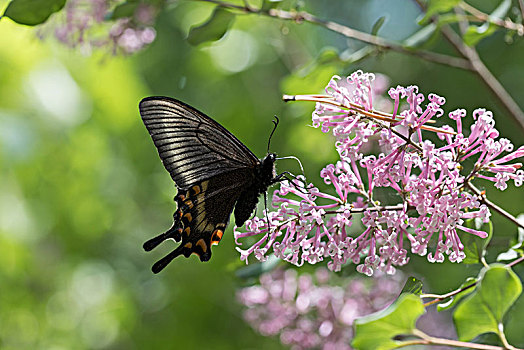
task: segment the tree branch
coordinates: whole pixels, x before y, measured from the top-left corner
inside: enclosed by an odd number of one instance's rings
[[[524,132],[524,113],[516,102],[484,64],[480,58],[475,48],[467,46],[449,26],[446,26],[441,28],[443,34],[450,43],[471,63],[473,70],[480,78],[484,83],[494,94],[508,112],[512,118]]]
[[[323,20],[307,12],[302,11],[296,12],[274,9],[265,10],[253,8],[247,5],[241,6],[218,0],[201,0],[201,1],[213,3],[221,7],[237,10],[249,14],[260,14],[275,18],[297,22],[297,23],[306,22],[318,25],[349,38],[355,39],[373,46],[419,57],[429,61],[449,66],[467,70],[472,70],[471,64],[465,59],[451,56],[430,51],[407,47],[395,42],[376,36],[350,28],[335,22]]]

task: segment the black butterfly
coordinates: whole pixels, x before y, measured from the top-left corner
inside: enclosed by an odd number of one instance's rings
[[[170,174],[179,190],[175,198],[178,208],[174,215],[174,223],[169,230],[151,239],[144,244],[144,250],[150,251],[166,239],[173,239],[181,244],[173,251],[153,265],[152,271],[157,274],[179,255],[189,256],[193,253],[197,254],[202,262],[211,259],[211,246],[219,243],[234,209],[236,226],[242,226],[254,210],[260,194],[265,193],[269,186],[279,181],[280,176],[276,176],[274,163],[276,158],[275,154],[270,153],[261,161],[241,142],[221,125],[203,113],[184,103],[168,97],[149,97],[142,100],[139,105],[140,113],[144,123],[152,138],[165,167]]]

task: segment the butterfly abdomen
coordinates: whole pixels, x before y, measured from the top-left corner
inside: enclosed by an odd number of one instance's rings
[[[238,227],[242,226],[245,222],[252,214],[255,209],[259,199],[259,196],[267,191],[268,187],[276,181],[274,181],[276,174],[275,165],[274,165],[276,156],[273,154],[268,154],[259,164],[255,170],[252,184],[245,189],[241,194],[235,206],[234,214],[235,216],[235,223]]]

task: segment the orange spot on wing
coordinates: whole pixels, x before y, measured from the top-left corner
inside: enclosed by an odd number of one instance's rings
[[[184,234],[188,237],[189,237],[191,231],[190,227],[186,227],[184,230]]]
[[[212,235],[211,242],[212,245],[218,245],[223,235],[223,231],[218,229],[214,231]]]
[[[199,194],[201,191],[201,189],[199,185],[196,185],[192,187],[192,189],[195,195]]]
[[[199,239],[196,243],[196,245],[201,247],[203,252],[205,253],[207,250],[207,245],[203,239]]]
[[[192,247],[192,243],[190,242],[189,242],[183,246],[189,249],[193,248]]]
[[[188,220],[186,221],[190,222],[192,221],[192,217],[191,213],[187,213],[183,216]]]

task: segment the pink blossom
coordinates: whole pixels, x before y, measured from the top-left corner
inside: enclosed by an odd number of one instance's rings
[[[499,136],[492,113],[483,109],[476,109],[473,113],[474,122],[468,135],[464,133],[461,120],[468,114],[461,108],[448,114],[456,126],[457,132],[450,125],[436,130],[441,141],[437,143],[423,138],[427,122],[444,115],[445,98],[430,93],[424,106],[425,97],[416,86],[390,88],[388,93],[393,100],[393,115],[377,114],[372,102],[380,99],[372,92],[374,75],[357,71],[346,79],[334,75],[326,88],[327,96],[320,98],[313,113],[313,125],[325,133],[331,133],[335,138],[335,146],[340,158],[336,163],[328,164],[320,173],[323,182],[331,187],[331,191],[321,192],[316,186],[300,176],[291,182],[283,181],[273,195],[273,204],[277,210],[246,222],[246,230],[235,229],[235,237],[241,257],[247,263],[250,255],[262,261],[272,252],[279,258],[298,266],[326,261],[330,270],[338,271],[348,263],[356,264],[359,272],[372,276],[377,269],[390,274],[395,273],[395,267],[409,263],[408,253],[426,256],[430,262],[443,262],[446,256],[453,262],[461,262],[465,256],[461,237],[465,235],[488,236],[485,232],[469,229],[463,225],[464,220],[476,217],[487,223],[491,214],[480,197],[468,191],[468,183],[479,177],[493,182],[502,191],[512,179],[518,187],[524,180],[524,172],[516,159],[524,156],[524,145],[515,150],[510,141]],[[376,142],[381,146],[381,153],[371,155],[365,154],[365,146]],[[388,203],[378,202],[380,192],[387,193]],[[467,172],[461,162],[474,162]],[[359,231],[356,219],[364,228]],[[239,249],[245,244],[250,244],[249,248]]]

